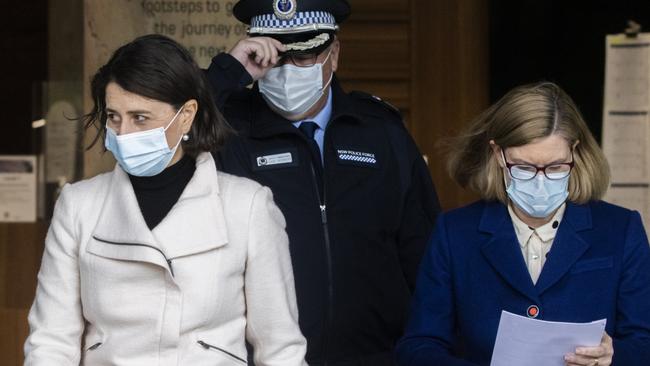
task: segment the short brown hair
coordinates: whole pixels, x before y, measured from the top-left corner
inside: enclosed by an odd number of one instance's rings
[[[578,203],[601,199],[608,189],[610,177],[609,167],[604,155],[588,128],[574,102],[558,85],[548,82],[544,82],[516,87],[478,116],[459,137],[453,140],[450,148],[449,171],[453,179],[463,187],[474,190],[487,200],[498,200],[507,204],[507,197],[504,185],[504,172],[490,146],[491,139],[503,149],[526,145],[537,139],[557,134],[566,139],[570,146],[579,141],[573,152],[575,165],[569,180],[569,200]]]

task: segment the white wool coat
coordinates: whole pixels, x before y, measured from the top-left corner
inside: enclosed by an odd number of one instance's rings
[[[46,241],[35,300],[29,315],[30,334],[25,345],[25,365],[136,365],[140,366],[159,365],[245,365],[246,354],[245,339],[255,348],[254,358],[257,366],[305,366],[306,342],[299,330],[292,269],[283,215],[273,202],[270,190],[250,180],[218,172],[211,154],[203,153],[197,157],[196,171],[178,201],[160,224],[150,231],[146,225],[127,174],[118,166],[111,172],[64,187],[56,206]]]

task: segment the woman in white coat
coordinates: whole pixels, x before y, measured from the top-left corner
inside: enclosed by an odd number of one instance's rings
[[[218,172],[210,152],[220,147],[229,128],[214,106],[210,90],[202,72],[186,50],[171,39],[161,36],[144,36],[118,49],[92,80],[92,92],[96,105],[85,119],[87,127],[99,127],[96,141],[103,141],[118,163],[113,171],[63,188],[46,240],[36,297],[28,318],[31,330],[25,345],[26,365],[246,365],[246,339],[253,345],[255,365],[294,366],[304,365],[305,341],[299,330],[292,269],[283,215],[274,204],[270,190],[252,181]]]

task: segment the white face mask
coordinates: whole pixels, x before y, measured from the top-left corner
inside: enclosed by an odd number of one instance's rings
[[[333,77],[333,71],[325,85],[323,85],[322,68],[329,58],[331,53],[331,49],[326,58],[322,63],[317,63],[308,67],[300,67],[290,64],[286,64],[280,67],[273,68],[261,79],[258,82],[259,89],[265,100],[273,110],[284,117],[289,119],[303,114],[313,107],[324,94],[324,90],[329,86]]]
[[[124,171],[133,176],[153,176],[158,174],[166,168],[174,155],[177,148],[181,142],[182,136],[174,147],[170,148],[168,145],[165,132],[169,127],[175,121],[183,107],[181,107],[166,127],[160,127],[149,130],[121,135],[119,135],[111,128],[106,125],[107,132],[105,142],[105,146],[113,155]]]

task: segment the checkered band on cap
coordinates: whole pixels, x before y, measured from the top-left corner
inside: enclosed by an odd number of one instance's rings
[[[252,17],[250,26],[249,33],[261,33],[259,34],[269,33],[273,34],[280,33],[292,33],[313,30],[338,30],[335,18],[331,13],[319,11],[309,11],[307,12],[297,12],[292,19],[285,20],[277,18],[274,14],[265,14]]]

